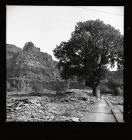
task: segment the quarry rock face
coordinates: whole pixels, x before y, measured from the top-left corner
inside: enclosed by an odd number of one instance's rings
[[[57,62],[52,59],[52,56],[46,53],[40,51],[40,48],[35,47],[35,45],[31,42],[27,42],[23,48],[24,49],[21,49],[13,45],[6,44],[6,51],[7,69],[7,78],[14,77],[18,77],[23,76],[38,79],[46,80],[50,80],[54,79],[59,76],[59,74],[57,68],[56,69]]]

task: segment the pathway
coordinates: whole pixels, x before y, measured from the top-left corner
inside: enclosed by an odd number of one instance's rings
[[[91,112],[89,113],[88,111],[87,118],[84,120],[82,121],[91,122],[124,122],[123,119],[123,114],[118,110],[114,107],[113,108],[106,102],[104,98],[101,99],[101,100],[96,103],[93,107]]]

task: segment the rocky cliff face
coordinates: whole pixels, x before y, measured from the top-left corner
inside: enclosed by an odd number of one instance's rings
[[[35,47],[35,45],[31,42],[27,42],[23,48],[24,49],[21,49],[13,45],[6,44],[6,48],[7,46],[6,51],[7,69],[7,78],[13,77],[17,77],[24,76],[28,78],[38,79],[45,80],[51,80],[57,78],[55,77],[59,77],[59,75],[58,71],[56,67],[57,62],[52,59],[52,56],[46,53],[40,51],[40,48]]]
[[[10,76],[12,72],[12,70],[13,66],[12,68],[14,61],[14,59],[18,52],[22,51],[22,49],[15,46],[16,45],[7,44],[6,47],[6,66],[7,74],[7,78],[10,77]]]

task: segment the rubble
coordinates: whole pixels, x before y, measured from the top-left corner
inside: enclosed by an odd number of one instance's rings
[[[86,113],[90,112],[92,108],[92,103],[94,103],[94,99],[92,97],[88,97],[88,95],[78,94],[80,93],[74,94],[76,93],[72,94],[71,93],[68,95],[60,97],[57,96],[53,98],[54,97],[42,96],[26,96],[28,95],[22,96],[10,96],[12,95],[7,96],[6,113],[7,111],[7,121],[23,121],[21,122],[27,121],[31,122],[42,121],[73,121],[77,122],[81,121],[81,118],[84,118]]]

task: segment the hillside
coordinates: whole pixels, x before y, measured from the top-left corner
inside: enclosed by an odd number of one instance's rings
[[[11,73],[11,71],[13,63],[14,58],[17,54],[17,53],[22,51],[22,49],[14,45],[8,44],[6,46],[6,65],[7,75],[7,79]]]
[[[24,76],[27,77],[33,78],[37,79],[48,80],[54,79],[59,76],[58,73],[58,71],[56,67],[57,62],[55,62],[52,58],[52,56],[47,53],[42,52],[41,53],[40,48],[35,47],[35,45],[31,42],[27,42],[23,48],[24,49],[19,48],[14,45],[7,44],[6,47],[6,52],[7,70],[7,78]]]

